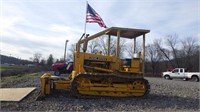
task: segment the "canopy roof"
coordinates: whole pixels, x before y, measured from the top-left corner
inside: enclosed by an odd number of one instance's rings
[[[79,41],[79,43],[84,43],[84,41],[88,41],[93,39],[96,38],[101,37],[99,36],[106,35],[117,36],[117,32],[120,31],[120,37],[125,38],[132,39],[138,37],[147,33],[151,31],[150,30],[140,29],[127,28],[117,27],[113,27],[109,28],[105,30],[95,34],[86,38],[83,38],[85,39]]]
[[[120,30],[120,37],[132,39],[133,38],[135,38],[142,35],[150,32],[150,30],[140,29],[126,28],[116,27],[112,27],[107,29],[103,31],[102,30],[102,34],[104,31],[105,33],[106,34],[114,36],[117,36],[117,31]]]

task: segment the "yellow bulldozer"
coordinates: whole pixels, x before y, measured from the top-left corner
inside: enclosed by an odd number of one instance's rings
[[[70,94],[74,96],[106,96],[117,97],[144,96],[148,94],[150,90],[150,86],[148,82],[144,77],[145,51],[145,34],[151,31],[149,30],[142,29],[124,28],[116,27],[112,27],[91,36],[84,38],[84,34],[76,44],[76,49],[74,53],[74,69],[70,75],[66,77],[55,76],[49,73],[46,73],[41,76],[41,96],[45,96],[52,93],[54,91],[60,90],[64,90],[69,91]],[[107,54],[103,56],[102,52],[94,54],[86,52],[88,42],[94,39],[101,37],[102,35],[107,39]],[[133,57],[130,59],[120,59],[120,38],[128,39],[133,42],[134,48]],[[116,51],[115,55],[111,55],[110,51],[111,47],[111,36],[115,38],[116,37]],[[141,46],[142,50],[140,53],[136,53],[136,43],[137,37],[142,37],[143,42]]]

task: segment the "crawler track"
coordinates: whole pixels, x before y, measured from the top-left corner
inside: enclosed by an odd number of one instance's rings
[[[85,74],[80,74],[73,79],[75,80],[72,80],[71,85],[70,91],[71,95],[80,98],[92,98],[90,97],[96,98],[96,96],[103,96],[122,97],[138,97],[145,96],[149,93],[150,89],[150,86],[147,80],[143,78],[134,78],[123,76],[112,75],[106,74],[99,75]]]

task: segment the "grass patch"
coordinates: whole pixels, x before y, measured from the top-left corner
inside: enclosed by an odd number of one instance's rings
[[[33,78],[39,76],[39,73],[30,73],[32,74],[27,74],[14,76],[2,77],[1,78],[1,83],[5,83],[9,82],[16,81],[29,78]]]
[[[11,67],[0,67],[0,71],[13,70],[15,68]]]
[[[1,66],[0,68],[0,72],[4,71],[11,70],[24,69],[28,67],[20,66]]]

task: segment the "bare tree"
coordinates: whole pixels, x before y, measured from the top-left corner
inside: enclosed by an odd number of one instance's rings
[[[120,55],[119,53],[120,57],[120,58],[124,58],[124,54],[126,50],[127,47],[129,47],[125,44],[127,43],[125,39],[121,38],[119,49],[120,51]]]
[[[106,40],[108,40],[107,36],[103,36],[99,38],[98,37],[97,42],[98,50],[101,50],[104,55],[107,55],[108,51],[108,41]],[[110,54],[112,55],[116,55],[116,46],[117,48],[116,43],[116,38],[112,38],[111,36],[110,45]],[[126,47],[126,40],[122,39],[121,38],[119,48],[120,54],[118,55],[122,58],[123,58],[125,49]]]
[[[46,61],[45,58],[42,58],[40,62],[40,65],[43,65],[41,66],[45,65]]]
[[[199,57],[199,48],[198,41],[192,37],[185,38],[182,40],[179,39],[177,34],[173,34],[175,35],[168,35],[164,42],[166,43],[164,44],[163,45],[162,40],[155,40],[156,42],[156,46],[159,48],[163,55],[163,56],[164,63],[166,59],[170,64],[172,66],[168,66],[168,64],[166,64],[167,69],[168,68],[183,67],[187,68],[191,70],[198,70],[197,65],[199,66],[199,61],[198,63]],[[164,47],[165,45],[165,49]]]
[[[182,40],[179,39],[177,34],[173,34],[175,35],[168,35],[164,40],[158,39],[154,40],[154,43],[147,46],[146,49],[146,56],[148,61],[147,62],[148,66],[146,67],[148,70],[148,72],[152,72],[153,74],[157,72],[157,70],[161,72],[167,68],[167,69],[171,69],[177,67],[182,67],[186,68],[191,71],[199,71],[199,52],[200,46],[198,42],[200,42],[198,40],[192,37],[183,38]],[[151,68],[151,69],[149,68],[150,66]]]
[[[178,46],[176,46],[178,43],[177,38],[178,40],[178,35],[176,34],[172,34],[174,35],[167,35],[166,41],[166,45],[169,46],[170,50],[174,60],[175,60],[176,66],[176,67],[180,67],[179,63],[178,50],[176,47]]]
[[[97,40],[96,44],[97,43],[98,50],[101,50],[104,55],[106,55],[108,50],[107,48],[107,44],[108,44],[106,36],[102,36],[99,38],[97,38],[96,42]],[[112,44],[112,41],[111,42]]]
[[[93,40],[91,40],[90,42],[89,40],[87,52],[92,53],[97,53],[98,52],[97,48],[98,50],[98,45],[97,41]]]
[[[65,60],[70,61],[74,60],[74,52],[76,49],[76,44],[71,44],[69,51],[69,53],[67,55],[67,59]],[[62,59],[61,57],[60,61]]]
[[[50,54],[47,60],[47,65],[52,65],[54,61],[53,55],[51,54]]]
[[[134,46],[134,44],[129,42],[128,44],[127,42],[125,49],[128,54],[129,57],[133,58]],[[142,44],[141,43],[137,41],[136,44],[135,53],[138,53],[142,51]]]
[[[192,70],[194,67],[198,65],[198,57],[195,58],[197,59],[194,59],[195,54],[196,55],[199,55],[199,47],[197,42],[198,42],[195,38],[191,37],[186,37],[188,38],[184,38],[181,42],[181,48],[180,53],[181,59],[184,59],[180,62],[182,62],[182,66],[190,70]],[[193,60],[197,60],[195,61]]]
[[[154,42],[155,46],[164,54],[162,56],[163,60],[168,60],[169,64],[170,62],[170,67],[167,62],[165,65],[166,65],[166,68],[174,68],[174,63],[173,65],[172,58],[170,56],[170,51],[169,50],[164,48],[163,45],[165,44],[163,44],[161,39],[156,39],[158,40],[154,40]]]
[[[156,46],[158,45],[155,44],[158,44],[154,42],[153,44],[150,44],[146,46],[146,57],[149,61],[150,60],[152,71],[152,72],[154,76],[156,72],[157,75],[157,70],[159,62],[160,60],[161,62],[162,56],[160,49]]]
[[[38,64],[39,63],[42,56],[42,54],[40,53],[35,53],[33,56],[33,62],[37,63]]]

